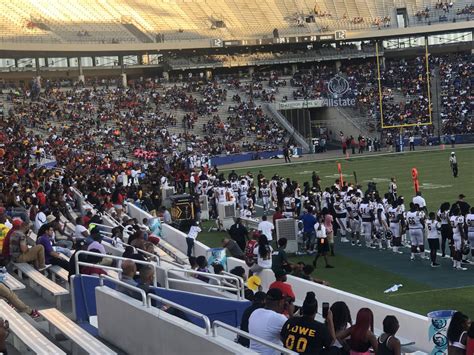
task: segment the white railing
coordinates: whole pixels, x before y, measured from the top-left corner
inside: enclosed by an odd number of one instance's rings
[[[145,265],[150,267],[154,270],[153,281],[153,286],[157,288],[157,267],[156,263],[144,261],[109,255],[99,254],[101,253],[96,253],[88,251],[78,251],[75,255],[75,274],[80,276],[80,266],[90,266],[105,269],[113,270],[119,272],[121,275],[122,269],[120,268],[90,263],[82,261],[79,261],[79,255],[88,255],[106,258],[123,261],[130,260],[137,264]]]
[[[183,284],[194,285],[212,288],[224,291],[236,292],[237,298],[239,300],[245,299],[245,295],[244,284],[242,279],[234,275],[231,276],[227,275],[223,275],[213,274],[205,272],[200,272],[195,270],[185,269],[171,268],[166,270],[165,271],[165,277],[164,282],[165,284],[165,288],[169,289],[169,283],[170,281]],[[228,286],[220,285],[215,285],[201,282],[197,282],[186,280],[179,279],[175,278],[171,278],[169,274],[170,271],[181,272],[185,274],[198,275],[211,279],[211,278],[220,280],[224,280]],[[232,281],[236,282],[234,287]]]

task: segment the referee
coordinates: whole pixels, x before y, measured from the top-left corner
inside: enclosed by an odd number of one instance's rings
[[[456,178],[458,175],[458,168],[457,159],[455,155],[455,152],[451,152],[451,156],[449,160],[453,175]]]

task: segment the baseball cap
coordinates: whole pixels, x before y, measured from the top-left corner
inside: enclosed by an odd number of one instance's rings
[[[266,299],[272,301],[278,301],[284,299],[283,294],[281,290],[276,288],[271,288],[273,289],[268,290],[266,295]]]
[[[288,274],[287,273],[285,270],[282,269],[278,269],[280,270],[276,270],[275,273],[275,278],[277,279]]]
[[[20,228],[23,224],[23,220],[19,218],[14,218],[12,222],[13,227],[16,228]]]
[[[46,218],[46,223],[51,223],[56,220],[56,217],[53,215],[48,215]]]

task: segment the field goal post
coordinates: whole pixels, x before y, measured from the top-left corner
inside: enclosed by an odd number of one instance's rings
[[[380,121],[382,129],[387,129],[396,128],[400,129],[401,134],[404,128],[406,128],[424,125],[432,125],[432,107],[431,92],[430,73],[429,60],[428,41],[429,40],[425,39],[425,67],[424,78],[427,84],[428,112],[428,118],[417,117],[417,123],[400,124],[390,125],[386,125],[384,120],[383,99],[383,89],[382,84],[380,60],[379,45],[378,41],[375,42],[376,50],[377,79],[378,85],[379,102],[380,114]]]

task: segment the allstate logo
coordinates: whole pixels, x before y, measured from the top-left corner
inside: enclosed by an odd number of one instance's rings
[[[338,75],[335,76],[329,80],[328,85],[328,89],[331,94],[336,98],[341,96],[345,94],[349,89],[349,82],[344,78]]]

